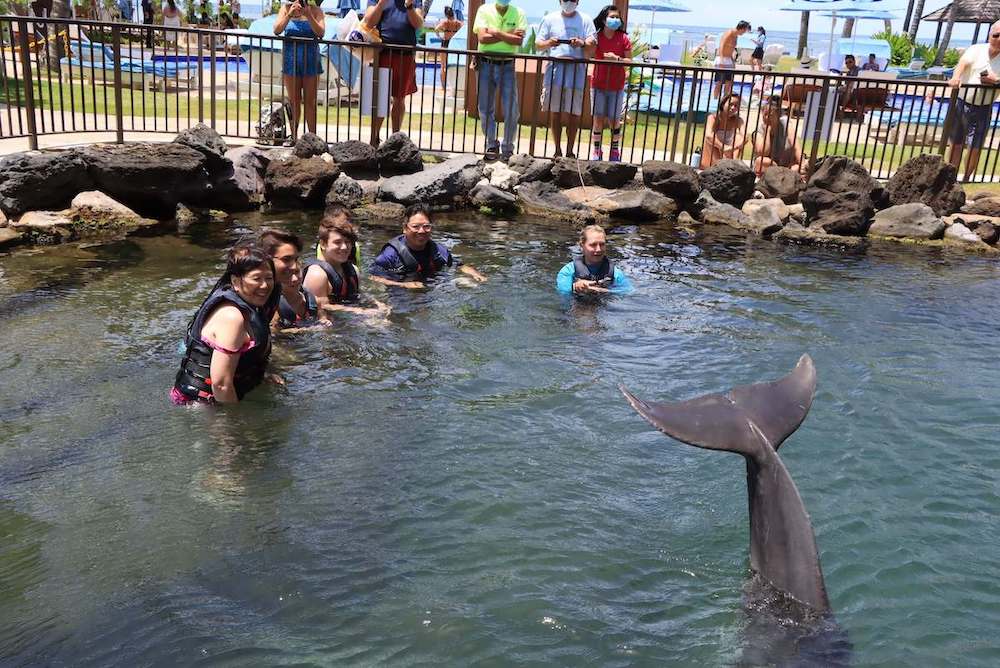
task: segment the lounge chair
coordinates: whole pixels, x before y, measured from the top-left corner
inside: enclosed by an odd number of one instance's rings
[[[188,88],[196,86],[198,79],[198,65],[194,63],[177,63],[137,59],[122,57],[119,62],[122,85],[132,88],[142,88],[147,86],[153,89],[166,90],[167,84],[172,83],[176,86],[182,83]],[[76,76],[103,83],[114,83],[116,69],[113,52],[110,46],[102,43],[70,40],[70,54],[60,60],[60,67],[64,75],[68,77]]]

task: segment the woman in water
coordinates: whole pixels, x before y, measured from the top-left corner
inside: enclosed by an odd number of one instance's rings
[[[300,39],[284,41],[283,50],[283,64],[282,69],[284,84],[292,111],[291,141],[295,141],[303,106],[306,125],[309,132],[316,133],[317,95],[318,77],[323,71],[320,63],[318,39],[322,38],[325,32],[325,18],[320,6],[323,0],[313,0],[315,4],[306,0],[295,0],[289,4],[282,5],[274,24],[274,34]]]
[[[325,318],[318,318],[318,305],[315,297],[303,287],[301,274],[299,257],[302,250],[302,242],[297,235],[277,230],[268,229],[261,232],[258,238],[258,245],[271,256],[275,269],[275,278],[281,289],[281,297],[271,326],[276,329],[289,329],[308,325],[312,321],[324,325],[331,325]]]
[[[280,293],[275,290],[274,265],[267,252],[253,245],[241,245],[230,251],[225,272],[196,313],[188,328],[183,359],[170,394],[174,403],[181,405],[195,402],[218,403],[232,403],[240,400],[264,379],[271,350],[270,324]]]
[[[359,273],[353,262],[358,236],[357,229],[350,221],[347,209],[331,207],[324,215],[318,230],[320,258],[310,259],[305,263],[306,269],[303,283],[306,290],[314,295],[320,312],[343,311],[366,314],[373,314],[387,311],[388,307],[373,299],[375,307],[366,307],[358,305],[361,297]]]
[[[608,293],[627,294],[633,290],[633,286],[622,270],[606,256],[606,233],[600,225],[589,225],[580,232],[579,243],[582,253],[581,257],[564,265],[557,275],[557,291],[566,294],[604,294]]]
[[[721,159],[734,158],[739,159],[743,148],[747,140],[743,120],[740,116],[740,95],[733,93],[722,96],[719,103],[717,112],[709,115],[706,121],[705,135],[700,164],[701,170],[709,167]]]

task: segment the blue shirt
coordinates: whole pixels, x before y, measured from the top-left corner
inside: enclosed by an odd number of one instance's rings
[[[556,286],[559,293],[569,294],[573,293],[572,286],[575,279],[575,269],[574,262],[571,261],[562,267],[557,276]],[[614,268],[613,282],[608,288],[611,293],[618,294],[628,294],[635,290],[633,285],[617,264]],[[593,270],[599,269],[599,267],[589,267]]]
[[[394,248],[387,246],[382,251],[373,261],[370,266],[370,272],[374,275],[398,281],[406,280],[408,275],[403,262]],[[410,251],[421,266],[428,267],[432,264],[434,248],[434,242],[430,241],[422,251],[415,251],[410,247]],[[449,250],[446,260],[446,266],[450,267],[457,262]]]
[[[546,14],[539,26],[536,36],[536,41],[543,41],[554,37],[567,40],[575,37],[584,40],[596,38],[596,29],[590,17],[579,11],[567,17],[560,10]],[[573,58],[579,59],[584,57],[583,47],[574,47],[568,44],[559,44],[550,48],[547,55],[554,57]]]
[[[378,27],[381,38],[384,43],[413,46],[417,45],[417,31],[410,23],[405,6],[405,0],[394,0],[394,5],[384,10]],[[413,7],[418,13],[421,9],[421,0],[414,0]],[[368,7],[377,6],[380,0],[368,0]]]

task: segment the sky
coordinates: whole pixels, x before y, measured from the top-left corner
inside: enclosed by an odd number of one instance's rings
[[[675,0],[679,4],[690,8],[690,12],[657,13],[655,23],[697,26],[727,26],[743,19],[750,21],[754,26],[763,25],[768,29],[798,32],[800,16],[798,12],[781,11],[777,8],[787,4],[786,0],[696,0]],[[897,13],[901,18],[893,22],[894,31],[901,32],[907,0],[884,0],[886,8]],[[554,11],[558,6],[557,0],[521,0],[520,5],[529,9],[529,13],[540,13],[550,6]],[[581,0],[580,9],[594,17],[604,5],[613,3],[603,0]],[[831,18],[812,14],[810,24],[810,32],[823,32],[829,29]],[[933,41],[937,24],[921,22],[918,39],[929,42]],[[868,20],[859,25],[860,34],[881,31],[881,22]],[[971,25],[956,25],[953,33],[956,38],[971,39],[973,29]],[[930,13],[948,4],[948,0],[926,0],[924,14]],[[630,23],[650,21],[651,16],[649,12],[633,11],[630,16]],[[632,0],[634,4],[656,0]]]

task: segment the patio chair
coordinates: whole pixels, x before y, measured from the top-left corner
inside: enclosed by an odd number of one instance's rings
[[[197,85],[199,64],[133,59],[122,57],[118,65],[121,71],[121,81],[123,85],[131,88],[148,86],[153,89],[165,90],[169,82],[184,83],[189,89]],[[102,83],[113,83],[116,69],[113,50],[107,44],[70,39],[70,54],[60,60],[60,68],[67,77],[74,75]]]
[[[822,87],[818,84],[806,83],[793,83],[783,86],[781,95],[782,107],[790,117],[796,117],[800,116],[808,94],[820,91]]]

